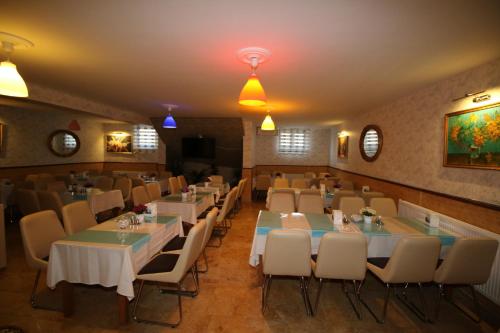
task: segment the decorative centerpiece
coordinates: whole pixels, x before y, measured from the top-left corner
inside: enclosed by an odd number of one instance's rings
[[[372,218],[376,215],[376,211],[373,209],[369,207],[365,207],[360,210],[360,214],[364,217],[363,218],[364,223],[370,223],[372,222]]]
[[[188,201],[190,194],[189,188],[188,187],[184,187],[182,190],[181,197],[182,197],[182,201]]]

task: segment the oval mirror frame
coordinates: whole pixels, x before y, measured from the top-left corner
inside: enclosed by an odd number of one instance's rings
[[[359,142],[359,148],[361,155],[364,160],[368,162],[372,162],[376,160],[380,154],[382,149],[383,143],[383,135],[381,130],[379,126],[371,124],[366,126],[365,126],[361,134]],[[366,133],[371,130],[372,130],[376,132],[378,137],[378,145],[377,150],[373,156],[368,156],[364,148],[364,144]]]
[[[61,157],[69,157],[75,154],[79,151],[80,147],[80,140],[78,136],[73,132],[68,130],[56,130],[49,135],[47,143],[49,150],[55,155]],[[61,134],[68,135],[72,136],[75,140],[76,142],[76,147],[70,151],[66,153],[62,153],[54,149],[52,142],[55,137]]]

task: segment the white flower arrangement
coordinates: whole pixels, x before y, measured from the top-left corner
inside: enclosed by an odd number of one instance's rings
[[[376,211],[373,209],[369,207],[365,207],[359,210],[360,214],[364,216],[376,216]]]

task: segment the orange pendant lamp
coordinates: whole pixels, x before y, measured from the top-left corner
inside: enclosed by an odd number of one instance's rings
[[[3,95],[15,97],[28,97],[28,89],[25,82],[17,70],[16,65],[9,60],[11,53],[16,49],[28,48],[33,46],[32,42],[18,36],[3,32],[0,32],[0,37],[1,47],[7,56],[6,60],[0,62],[0,95]]]
[[[253,107],[258,106],[263,106],[267,104],[267,98],[264,90],[255,72],[259,64],[260,64],[269,58],[270,52],[266,49],[255,47],[248,47],[250,48],[241,49],[238,53],[240,60],[250,65],[252,69],[252,71],[246,83],[243,87],[240,93],[239,100],[240,105]]]

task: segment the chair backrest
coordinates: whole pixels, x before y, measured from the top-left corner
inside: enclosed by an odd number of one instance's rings
[[[143,205],[147,204],[147,203],[151,202],[151,200],[146,190],[145,186],[137,186],[132,189],[132,197],[134,206]]]
[[[220,210],[217,217],[217,222],[223,222],[226,217],[226,216],[230,211],[232,207],[231,206],[233,200],[233,196],[236,194],[235,191],[231,190],[226,196],[226,198],[223,203],[223,205]]]
[[[223,184],[223,176],[219,175],[211,175],[210,178],[212,183],[215,184]]]
[[[240,199],[241,196],[243,192],[246,181],[246,178],[244,178],[240,180],[238,184],[238,189],[236,199]]]
[[[150,200],[152,201],[161,199],[161,191],[160,184],[157,182],[151,182],[146,184],[146,189],[148,193]]]
[[[132,184],[132,188],[133,188],[137,186],[145,186],[145,183],[143,179],[138,177],[133,177],[132,179],[131,177]]]
[[[214,207],[207,215],[205,219],[207,224],[205,233],[204,235],[202,249],[204,249],[211,237],[216,221],[216,220],[218,213],[218,208]]]
[[[168,274],[172,276],[172,279],[177,279],[179,282],[194,264],[200,255],[202,250],[204,235],[206,231],[207,224],[206,220],[202,219],[196,224],[192,227],[186,239],[185,243],[174,268],[170,274]],[[157,275],[161,276],[161,273],[157,274]],[[161,277],[158,279],[161,280]]]
[[[380,192],[370,191],[366,192],[361,192],[361,197],[364,199],[366,206],[370,206],[370,201],[373,197],[374,198],[384,197],[384,193]]]
[[[342,189],[347,190],[354,190],[354,186],[352,181],[345,180],[341,180],[340,182]]]
[[[313,172],[305,172],[304,175],[305,178],[307,178],[311,179],[316,178],[316,174]]]
[[[176,177],[170,177],[168,181],[169,183],[169,190],[171,194],[176,194],[180,192],[180,189],[178,181]]]
[[[273,187],[276,188],[289,188],[289,182],[287,178],[283,178],[279,177],[277,178],[275,178],[274,181]]]
[[[271,176],[267,174],[261,174],[256,177],[255,189],[259,191],[268,190],[269,187],[271,187]]]
[[[160,190],[161,194],[166,194],[168,190],[168,179],[160,179],[159,178],[158,183],[160,187]]]
[[[295,196],[294,192],[274,191],[271,195],[269,207],[269,211],[276,212],[287,213],[291,213],[295,211]]]
[[[434,275],[440,253],[441,244],[439,238],[431,236],[410,236],[399,239],[386,266],[383,270],[384,282],[393,283],[408,283],[429,282],[433,280]]]
[[[339,210],[340,198],[345,197],[354,197],[357,195],[353,192],[355,191],[345,190],[341,190],[339,191],[334,193],[334,196],[331,203],[332,209]]]
[[[160,173],[159,178],[162,179],[167,179],[168,181],[168,178],[172,177],[172,172],[170,171],[160,171]]]
[[[113,189],[113,181],[114,181],[112,177],[105,176],[101,176],[97,178],[95,182],[95,187],[96,187],[103,191],[109,191]]]
[[[304,178],[293,178],[291,182],[291,186],[292,188],[307,189],[309,186],[309,181]]]
[[[319,173],[318,179],[319,178],[325,178],[330,177],[330,173],[326,172],[323,172]]]
[[[359,197],[341,197],[340,199],[339,208],[346,216],[350,216],[353,214],[360,214],[360,210],[365,207],[365,203],[363,199]]]
[[[298,206],[297,211],[301,213],[313,213],[324,214],[324,203],[319,191],[309,192],[311,191],[302,191],[299,196],[298,202]]]
[[[82,201],[77,201],[64,206],[63,206],[62,210],[63,222],[65,231],[69,235],[76,233],[89,228],[97,224],[95,217],[92,212],[87,201],[81,200]]]
[[[377,215],[386,216],[398,216],[397,208],[395,203],[393,199],[392,198],[378,197],[374,197],[376,198],[371,198],[370,203],[370,207],[374,209],[377,213]]]
[[[457,238],[448,253],[446,258],[434,274],[434,281],[438,283],[449,284],[481,284],[486,283],[491,273],[492,267],[499,247],[498,240],[486,238]]]
[[[20,220],[20,226],[26,260],[29,266],[36,269],[46,269],[47,265],[45,258],[50,255],[50,247],[53,242],[64,238],[66,235],[55,212],[51,210],[45,210],[25,216]]]
[[[16,192],[16,202],[23,215],[28,215],[40,211],[40,206],[38,198],[36,191],[27,189],[18,189]]]
[[[61,198],[58,192],[50,191],[37,191],[38,200],[40,205],[40,210],[51,210],[55,211],[59,219],[62,219],[62,211],[63,203]]]
[[[54,192],[62,193],[67,191],[67,189],[66,185],[64,181],[55,181],[53,182],[47,183],[47,191]]]
[[[238,194],[239,189],[236,185],[236,187],[233,187],[230,192],[233,192],[230,198],[228,206],[229,211],[231,211],[233,208],[235,204]]]
[[[115,181],[113,188],[121,191],[123,200],[126,201],[130,200],[131,195],[132,183],[131,179],[127,177],[117,177]]]
[[[115,208],[119,208],[123,209],[125,207],[121,190],[112,190],[109,191],[91,195],[89,202],[90,209],[93,215],[110,210]]]
[[[306,231],[300,230],[271,230],[267,236],[263,259],[263,274],[294,276],[310,276],[311,272],[311,265],[310,261],[311,255],[311,240],[309,235]]]
[[[324,278],[348,280],[364,280],[366,272],[367,250],[367,238],[361,233],[346,233],[328,232],[323,235],[320,241],[316,263],[315,272],[315,276],[319,278]]]
[[[178,183],[180,188],[183,189],[183,188],[188,187],[188,185],[186,180],[184,176],[185,175],[180,175],[178,176],[177,177]]]

